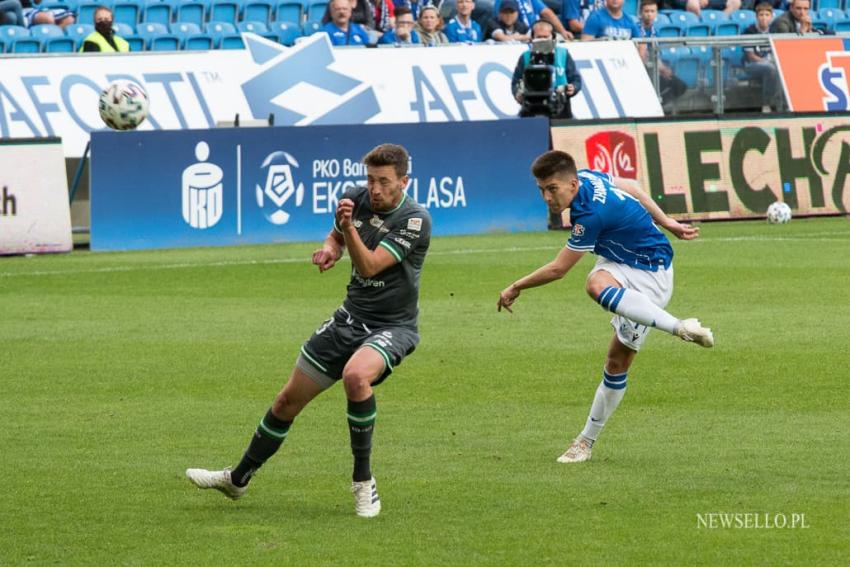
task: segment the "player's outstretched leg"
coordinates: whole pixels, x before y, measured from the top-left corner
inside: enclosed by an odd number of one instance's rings
[[[652,302],[650,298],[638,291],[612,285],[607,285],[600,290],[597,282],[588,282],[588,291],[603,308],[643,325],[654,327],[681,338],[687,342],[693,342],[707,348],[714,346],[714,339],[710,328],[703,327],[697,319],[688,319],[680,320]]]

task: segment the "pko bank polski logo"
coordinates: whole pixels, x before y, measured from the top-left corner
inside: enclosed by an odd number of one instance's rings
[[[275,225],[282,225],[287,223],[291,215],[282,207],[295,195],[295,207],[302,205],[304,194],[304,185],[300,182],[296,187],[293,172],[299,165],[293,156],[283,151],[276,151],[266,157],[261,166],[261,170],[265,175],[265,186],[255,185],[257,203],[266,218]]]
[[[264,119],[273,114],[275,125],[340,124],[361,124],[382,111],[373,88],[368,84],[329,68],[335,61],[334,52],[327,34],[317,33],[291,48],[287,48],[275,42],[253,34],[242,34],[253,60],[260,68],[254,76],[242,84],[242,90],[255,119]]]
[[[824,111],[843,111],[850,110],[850,51],[831,51],[826,53],[827,62],[821,64],[818,70],[818,76],[821,88],[825,95],[822,100]]]
[[[208,162],[210,151],[209,145],[204,141],[200,141],[196,144],[194,153],[197,161],[184,169],[182,176],[182,183],[181,194],[183,220],[193,228],[202,230],[212,227],[218,223],[222,216],[223,210],[223,170],[218,165]]]

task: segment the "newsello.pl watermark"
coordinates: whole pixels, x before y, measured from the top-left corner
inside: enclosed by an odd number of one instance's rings
[[[708,513],[696,513],[697,529],[807,529],[811,527],[807,520],[805,513],[789,513],[735,512],[706,512]]]

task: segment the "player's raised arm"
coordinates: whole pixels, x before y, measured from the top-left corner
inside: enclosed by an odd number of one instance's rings
[[[612,180],[616,187],[626,192],[638,200],[641,204],[650,214],[656,224],[666,229],[678,238],[684,240],[693,240],[699,236],[699,228],[678,222],[667,215],[661,209],[642,188],[639,183],[634,180],[625,178],[616,177]]]
[[[313,252],[312,259],[312,263],[318,267],[320,272],[326,271],[334,266],[337,261],[341,258],[345,244],[342,234],[335,229],[332,229],[326,238],[321,248]]]
[[[370,278],[380,273],[397,262],[397,258],[383,246],[378,246],[375,250],[371,250],[365,245],[352,221],[354,210],[354,202],[349,199],[342,199],[339,203],[336,214],[336,222],[340,229],[353,264],[358,273],[363,277]]]
[[[512,313],[511,307],[519,296],[521,291],[525,289],[541,286],[564,277],[569,270],[580,260],[584,253],[564,247],[555,259],[513,283],[501,292],[497,305],[498,312],[503,308]]]

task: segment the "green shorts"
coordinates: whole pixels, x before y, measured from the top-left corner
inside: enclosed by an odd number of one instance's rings
[[[401,362],[403,358],[414,351],[419,341],[419,334],[411,327],[388,326],[372,327],[356,320],[341,306],[302,346],[296,366],[323,388],[328,388],[341,378],[344,367],[356,351],[362,347],[372,348],[383,357],[385,365],[383,373],[373,385],[383,382]]]

